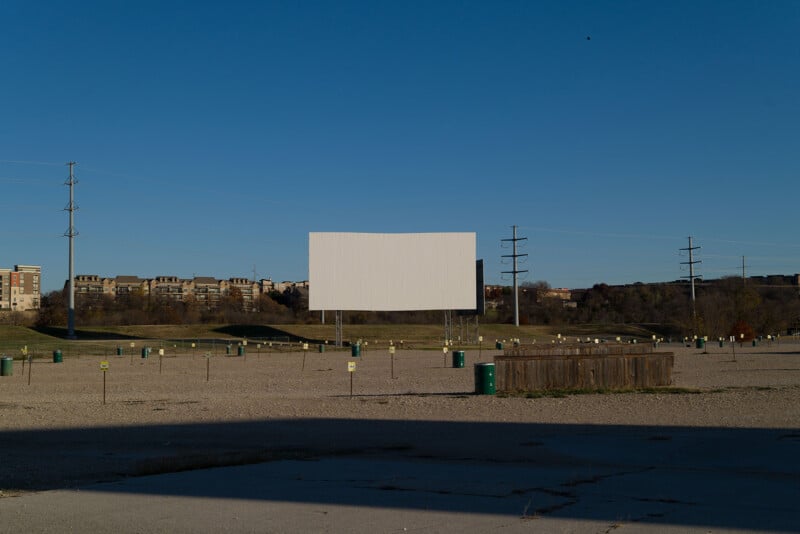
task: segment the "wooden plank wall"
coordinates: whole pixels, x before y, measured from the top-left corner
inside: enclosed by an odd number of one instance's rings
[[[671,385],[674,353],[655,353],[650,346],[643,344],[634,345],[608,344],[596,345],[587,344],[572,346],[563,345],[538,347],[533,346],[517,347],[505,351],[504,355],[495,357],[496,386],[498,392],[511,392],[562,389],[631,388]]]

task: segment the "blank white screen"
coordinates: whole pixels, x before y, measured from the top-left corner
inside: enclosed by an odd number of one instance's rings
[[[422,233],[400,234],[313,232],[309,234],[309,310],[348,310],[383,311],[474,309],[476,305],[476,236],[475,232],[455,233]]]

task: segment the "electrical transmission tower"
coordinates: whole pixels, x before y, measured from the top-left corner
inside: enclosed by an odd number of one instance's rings
[[[689,262],[681,262],[681,264],[689,265],[689,276],[685,276],[681,277],[690,279],[691,285],[691,290],[692,312],[694,328],[696,334],[697,328],[696,301],[695,286],[695,279],[702,277],[694,275],[694,264],[702,263],[700,262],[702,261],[693,259],[693,251],[702,248],[692,246],[692,237],[689,235],[688,240],[689,244],[688,248],[682,248],[681,251],[688,251],[689,257]]]
[[[78,234],[74,225],[74,212],[78,209],[74,201],[74,186],[77,182],[74,177],[74,167],[77,162],[69,162],[69,178],[65,183],[69,188],[69,204],[63,209],[69,212],[69,226],[64,235],[69,238],[69,289],[67,339],[75,339],[75,292],[74,281],[75,277],[74,268],[74,239]]]
[[[529,254],[517,254],[517,242],[527,240],[526,237],[517,238],[517,227],[515,224],[512,228],[512,238],[508,239],[501,239],[501,243],[510,242],[512,243],[512,254],[506,255],[502,255],[503,258],[512,258],[512,271],[502,271],[503,274],[513,274],[513,291],[514,313],[514,322],[515,326],[519,327],[519,312],[518,289],[518,274],[529,272],[526,270],[519,270],[517,266],[517,259],[523,257],[527,257]]]

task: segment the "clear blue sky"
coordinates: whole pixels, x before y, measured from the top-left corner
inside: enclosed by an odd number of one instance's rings
[[[511,237],[511,224],[527,239],[527,281],[544,280],[557,287],[673,280],[686,275],[679,252],[694,235],[699,273],[708,278],[740,274],[743,255],[749,275],[800,273],[798,210],[800,193],[800,2],[794,1],[491,1],[284,1],[280,2],[114,1],[77,2],[5,0],[0,9],[0,266],[42,264],[45,290],[61,288],[67,276],[67,161],[77,160],[76,273],[101,275],[254,276],[283,280],[306,280],[308,231],[416,232],[476,231],[488,283],[506,283],[500,240]]]

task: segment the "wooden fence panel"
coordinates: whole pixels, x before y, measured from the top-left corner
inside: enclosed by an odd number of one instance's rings
[[[503,356],[495,357],[496,386],[498,392],[508,392],[565,389],[634,388],[671,385],[674,353],[657,353],[645,344],[635,345],[586,345],[584,346],[561,346],[541,348],[530,346],[507,349]]]

